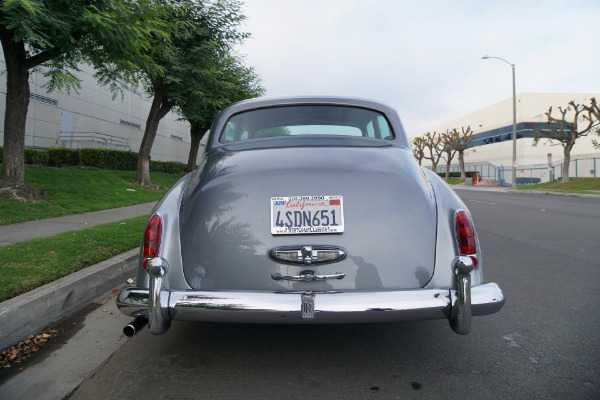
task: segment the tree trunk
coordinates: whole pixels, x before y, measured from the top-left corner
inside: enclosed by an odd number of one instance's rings
[[[7,43],[3,40],[3,47],[6,65],[7,81],[7,89],[5,106],[4,137],[2,172],[2,180],[6,185],[14,187],[24,185],[24,151],[26,122],[30,91],[29,82],[29,70],[23,63],[25,56],[24,44],[20,42]]]
[[[196,166],[196,160],[198,155],[199,147],[200,142],[206,132],[206,128],[202,125],[192,124],[190,129],[191,143],[189,156],[188,158],[187,171],[190,172],[194,170]]]
[[[452,159],[447,160],[446,169],[445,179],[448,180],[450,177],[450,168]]]
[[[570,157],[570,153],[574,145],[574,141],[565,143],[563,150],[564,150],[564,160],[562,178],[562,183],[569,182],[569,177]]]
[[[152,188],[153,186],[151,182],[149,170],[150,160],[150,154],[160,121],[172,108],[174,104],[166,100],[166,94],[168,90],[165,86],[161,88],[155,88],[155,93],[149,114],[146,123],[145,129],[138,156],[136,183],[147,188]]]
[[[459,150],[458,153],[459,166],[460,166],[461,179],[462,181],[466,181],[466,177],[464,161],[464,152]]]

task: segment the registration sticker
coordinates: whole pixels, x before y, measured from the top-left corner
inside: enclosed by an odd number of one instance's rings
[[[271,233],[275,235],[284,234],[309,234],[332,233],[340,233],[344,231],[343,199],[342,196],[289,196],[285,197],[271,197]]]

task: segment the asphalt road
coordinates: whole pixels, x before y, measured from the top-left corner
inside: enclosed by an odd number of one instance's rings
[[[486,280],[498,282],[505,292],[507,303],[498,314],[474,318],[472,332],[467,336],[455,335],[444,321],[365,325],[299,326],[202,324],[176,322],[164,336],[152,336],[146,330],[127,340],[99,370],[76,389],[69,399],[305,399],[309,398],[344,399],[600,399],[600,300],[600,199],[559,196],[457,190],[473,214],[484,255]]]

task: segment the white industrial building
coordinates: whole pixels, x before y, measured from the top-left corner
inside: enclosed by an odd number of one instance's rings
[[[26,127],[25,146],[33,148],[63,147],[70,148],[106,148],[138,152],[143,135],[145,124],[151,105],[151,99],[139,88],[123,87],[123,96],[119,95],[113,99],[113,94],[106,88],[98,85],[93,75],[93,68],[84,64],[76,75],[81,81],[81,88],[67,93],[63,91],[47,92],[44,85],[48,80],[39,72],[30,72],[30,88],[31,92]],[[174,161],[187,163],[190,145],[189,123],[178,120],[181,117],[172,111],[161,120],[151,153],[151,159],[162,161]],[[0,61],[0,71],[5,71],[0,76],[0,147],[3,143],[6,88],[6,76],[3,57]]]
[[[547,123],[546,113],[553,106],[553,117],[559,117],[558,107],[567,108],[570,102],[589,105],[591,97],[600,98],[599,93],[523,93],[516,96],[516,112],[517,136],[516,145],[517,177],[537,176],[543,181],[549,180],[550,172],[547,167],[549,153],[554,166],[561,165],[563,158],[563,149],[559,142],[550,142],[543,139],[534,147],[534,125]],[[513,145],[512,141],[513,121],[513,98],[507,99],[429,129],[427,131],[441,133],[457,128],[460,132],[462,127],[466,128],[470,126],[475,138],[472,148],[465,153],[465,161],[469,166],[468,170],[478,170],[485,176],[495,177],[498,173],[497,168],[512,169]],[[600,142],[600,137],[593,132],[587,136],[579,138],[571,152],[572,163],[569,176],[592,176],[600,177],[600,149],[593,147],[592,138]],[[445,162],[440,160],[437,171],[445,172]],[[458,161],[455,157],[451,171],[458,171]],[[431,166],[431,161],[423,159],[423,166]],[[559,169],[555,178],[561,177]]]

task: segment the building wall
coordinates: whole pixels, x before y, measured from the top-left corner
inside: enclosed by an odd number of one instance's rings
[[[512,97],[497,103],[486,107],[432,128],[428,131],[441,133],[449,129],[466,127],[470,126],[475,135],[499,129],[510,134],[512,140],[513,101]],[[546,113],[551,105],[553,109],[552,115],[558,117],[558,106],[565,108],[572,99],[577,104],[588,104],[591,97],[600,98],[600,94],[548,93],[523,93],[517,95],[516,111],[517,123],[547,123]],[[517,148],[517,161],[519,165],[546,164],[548,153],[552,153],[553,161],[563,160],[563,149],[558,142],[550,142],[546,140],[540,140],[537,146],[533,146],[534,138],[518,136],[532,135],[531,131],[518,131]],[[512,141],[507,140],[505,132],[503,137],[504,141],[477,146],[467,152],[465,158],[465,162],[489,162],[498,166],[512,166]],[[588,134],[588,136],[577,139],[576,143],[571,152],[572,156],[595,153],[600,153],[600,150],[594,148],[591,141],[594,137],[597,141],[599,136]],[[430,161],[423,159],[423,165],[431,165]]]
[[[142,88],[124,88],[122,98],[119,94],[113,100],[113,94],[106,88],[99,86],[93,76],[93,69],[85,64],[76,75],[81,81],[81,88],[70,92],[58,91],[47,93],[44,87],[47,80],[40,72],[31,72],[30,81],[31,95],[26,126],[25,146],[37,148],[58,147],[78,148],[91,147],[99,147],[123,150],[139,151],[147,117],[151,106],[151,100],[143,92]],[[161,120],[150,157],[155,160],[187,163],[190,145],[189,123],[177,120],[181,117],[172,111]],[[0,146],[4,139],[4,119],[6,95],[6,72],[0,75]],[[0,56],[0,71],[5,71],[4,60]]]

